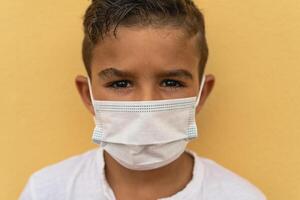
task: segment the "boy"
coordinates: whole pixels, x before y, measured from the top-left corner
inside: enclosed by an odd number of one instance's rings
[[[195,113],[199,113],[214,85],[214,76],[203,74],[208,55],[203,16],[191,0],[93,0],[84,17],[84,35],[82,54],[88,77],[76,76],[76,85],[83,102],[87,108],[94,116],[96,125],[93,135],[93,141],[101,145],[98,149],[71,158],[43,169],[33,174],[21,196],[21,200],[66,200],[100,200],[104,199],[135,200],[176,199],[185,200],[265,200],[264,195],[250,183],[212,161],[198,156],[193,151],[184,150],[188,142],[197,136]]]

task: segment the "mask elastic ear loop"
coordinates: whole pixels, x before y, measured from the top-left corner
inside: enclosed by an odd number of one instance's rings
[[[90,97],[93,105],[93,95],[91,83],[89,76],[88,78],[87,76],[89,89]]]
[[[204,74],[202,78],[200,86],[200,90],[196,101],[196,107],[197,107],[200,101],[202,92],[204,85],[206,77],[205,74]]]
[[[92,89],[91,82],[89,77],[87,77],[88,81],[89,90],[90,96],[92,103],[95,113],[96,115],[96,112],[94,106],[93,94]],[[96,123],[96,119],[94,114],[93,118],[95,123]]]

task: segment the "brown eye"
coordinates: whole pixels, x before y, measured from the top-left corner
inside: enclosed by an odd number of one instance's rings
[[[163,80],[160,85],[163,87],[171,87],[176,88],[185,86],[179,81],[170,79],[165,79],[167,80]]]
[[[111,83],[108,84],[108,87],[115,89],[122,89],[127,88],[132,86],[132,83],[130,81],[126,80],[122,80],[118,81],[115,81]]]

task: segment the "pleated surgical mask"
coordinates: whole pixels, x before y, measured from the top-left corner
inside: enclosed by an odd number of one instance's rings
[[[197,96],[185,98],[161,100],[141,101],[108,101],[94,100],[91,85],[89,78],[88,80],[91,97],[95,114],[94,118],[95,122],[95,127],[92,138],[95,143],[100,144],[105,151],[124,167],[134,170],[148,170],[158,168],[167,165],[179,157],[184,151],[189,140],[193,139],[197,137],[197,129],[195,117],[196,112],[196,108],[200,100],[201,94],[205,80],[205,76],[203,76],[200,86],[200,90]]]

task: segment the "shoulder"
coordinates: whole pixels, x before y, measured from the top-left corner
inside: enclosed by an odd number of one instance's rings
[[[70,175],[79,173],[82,168],[91,167],[88,165],[92,165],[95,161],[96,157],[97,149],[93,149],[85,152],[81,154],[70,157],[64,160],[54,164],[50,165],[39,170],[34,173],[30,176],[36,180],[48,181],[56,179],[61,180],[68,179],[72,177]]]
[[[260,190],[247,180],[236,174],[228,169],[225,168],[219,164],[212,160],[205,158],[197,156],[197,162],[201,163],[204,171],[203,176],[203,180],[202,185],[204,189],[203,191],[208,198],[206,199],[213,199],[218,196],[223,196],[223,199],[227,199],[229,200],[233,199],[246,200],[265,200],[266,198]]]
[[[93,173],[97,168],[96,157],[97,153],[97,149],[93,149],[78,155],[70,157],[64,160],[54,164],[50,165],[39,170],[35,172],[31,175],[27,184],[21,196],[21,197],[27,195],[36,196],[40,197],[37,199],[62,199],[63,195],[65,195],[67,190],[76,182],[78,178],[83,179],[91,175],[87,173]],[[28,198],[22,198],[23,199],[35,199],[34,197]]]

